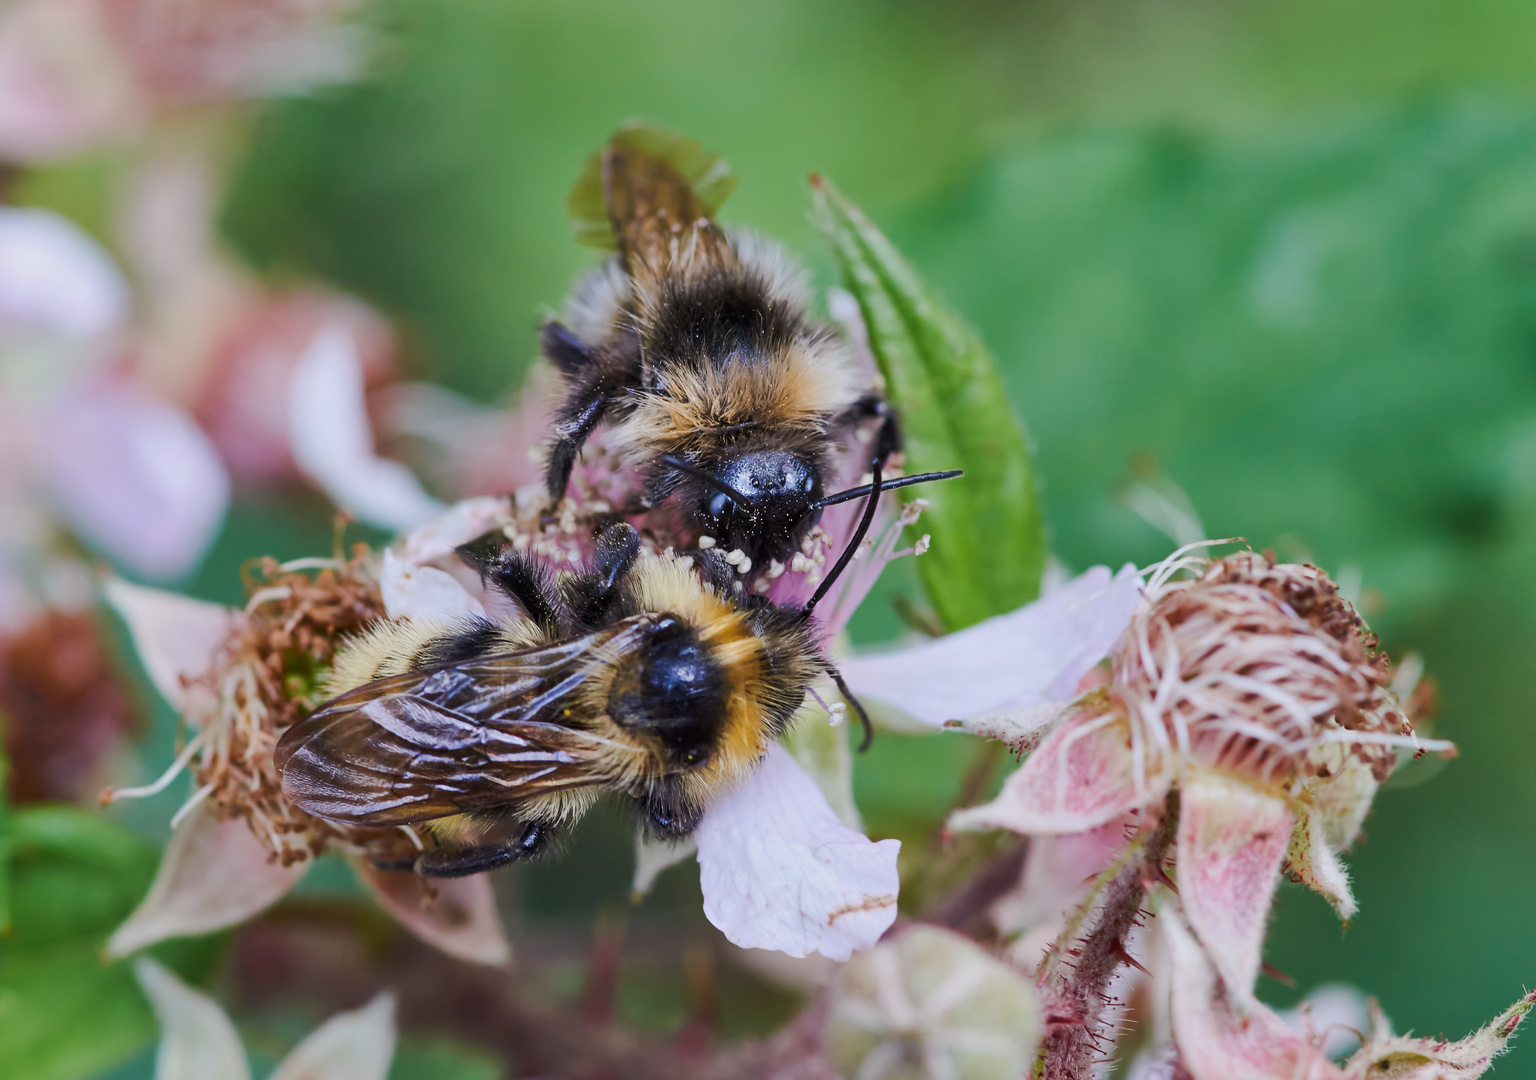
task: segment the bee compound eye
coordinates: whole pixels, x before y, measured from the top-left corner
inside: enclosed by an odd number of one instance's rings
[[[685,767],[694,768],[701,766],[709,760],[710,754],[706,748],[698,747],[692,747],[683,752],[680,760]]]

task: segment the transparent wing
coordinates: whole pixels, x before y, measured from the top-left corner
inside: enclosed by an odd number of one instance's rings
[[[284,733],[275,752],[286,796],[307,813],[341,823],[372,826],[403,824],[504,805],[558,790],[601,783],[603,776],[593,763],[610,742],[569,723],[588,681],[618,658],[638,648],[644,637],[644,615],[571,641],[398,675],[371,682],[340,696]]]

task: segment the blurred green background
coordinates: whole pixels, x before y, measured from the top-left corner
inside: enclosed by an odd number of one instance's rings
[[[594,255],[571,243],[563,199],[582,161],[621,120],[639,115],[685,132],[728,158],[742,180],[722,217],[781,238],[828,285],[829,263],[809,218],[808,173],[825,173],[862,206],[990,343],[1036,444],[1054,553],[1070,568],[1161,558],[1170,544],[1122,504],[1124,484],[1154,467],[1186,491],[1212,536],[1239,536],[1363,581],[1362,602],[1393,653],[1421,650],[1444,695],[1437,732],[1459,742],[1463,755],[1427,781],[1384,792],[1351,864],[1363,913],[1345,933],[1317,897],[1286,887],[1266,958],[1298,985],[1262,987],[1281,1004],[1323,981],[1346,980],[1378,995],[1399,1028],[1460,1036],[1536,983],[1536,861],[1526,827],[1536,813],[1536,734],[1525,676],[1536,639],[1536,6],[1503,0],[1301,0],[1285,5],[1193,0],[896,0],[723,5],[694,1],[390,0],[377,13],[387,44],[371,80],[256,114],[224,215],[225,234],[246,259],[278,278],[326,278],[373,301],[405,328],[412,372],[486,401],[510,394],[533,354],[536,322]],[[954,740],[886,738],[858,767],[859,798],[873,831],[905,833],[941,818],[970,752]],[[524,919],[569,919],[623,899],[629,858],[618,826],[593,825],[565,864],[527,869],[518,882]],[[329,546],[329,509],[315,502],[242,502],[194,585],[200,594],[234,600],[237,563],[251,554],[298,555]],[[697,921],[692,882],[667,879],[653,909]],[[900,628],[883,605],[860,618],[858,636],[875,640]]]

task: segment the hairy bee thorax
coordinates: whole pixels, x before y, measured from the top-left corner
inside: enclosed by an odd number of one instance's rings
[[[715,539],[743,552],[754,567],[786,560],[814,527],[836,440],[849,424],[883,407],[838,336],[808,314],[808,291],[800,273],[779,248],[748,233],[727,233],[712,216],[733,185],[724,163],[687,140],[644,126],[629,126],[589,161],[569,201],[580,238],[618,252],[576,287],[563,322],[548,322],[541,333],[544,356],[566,377],[567,389],[549,449],[546,477],[550,497],[562,498],[582,447],[600,424],[609,426],[606,447],[642,479],[639,506],[669,502],[681,511],[682,534]],[[879,454],[893,453],[897,439],[893,417]]]
[[[714,456],[767,439],[768,447],[818,459],[832,423],[861,397],[848,348],[826,327],[807,318],[804,290],[793,267],[779,248],[746,234],[732,238],[734,258],[729,266],[703,265],[682,276],[642,282],[602,268],[579,287],[572,303],[572,326],[584,328],[613,351],[631,351],[640,386],[616,404],[612,446],[633,463],[648,468],[659,454]]]

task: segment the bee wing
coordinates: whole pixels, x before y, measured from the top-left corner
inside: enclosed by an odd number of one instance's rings
[[[734,188],[736,179],[722,159],[708,153],[696,142],[652,125],[635,124],[619,129],[604,149],[589,160],[567,203],[580,241],[618,250],[631,274],[647,273],[659,277],[677,272],[700,259],[720,265],[732,265],[736,256],[712,216]]]
[[[503,805],[560,790],[603,782],[592,762],[609,743],[597,735],[561,722],[596,673],[641,643],[644,628],[634,619],[572,641],[379,679],[341,695],[286,731],[275,750],[285,795],[305,812],[336,822],[369,826],[402,824]]]

